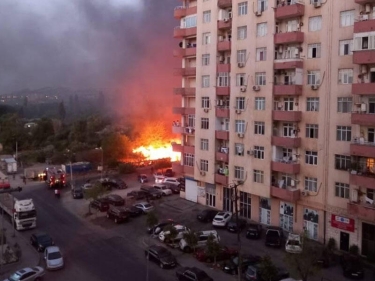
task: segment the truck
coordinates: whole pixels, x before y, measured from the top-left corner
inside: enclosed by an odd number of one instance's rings
[[[0,207],[3,212],[10,216],[13,222],[14,226],[16,230],[21,230],[28,229],[36,227],[36,211],[35,206],[32,199],[27,199],[19,200],[10,193],[4,193],[0,195]]]
[[[65,187],[66,183],[66,173],[61,169],[57,169],[54,167],[52,168],[46,168],[45,173],[45,180],[48,187],[52,189],[57,189]]]
[[[45,176],[45,168],[43,167],[35,168],[37,167],[32,167],[28,168],[25,168],[24,171],[24,176],[26,179],[35,180],[43,180]]]

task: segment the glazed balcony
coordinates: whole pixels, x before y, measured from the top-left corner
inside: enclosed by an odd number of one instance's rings
[[[220,52],[226,51],[230,51],[231,49],[231,41],[227,40],[222,40],[224,41],[219,41],[217,44],[217,50]]]
[[[218,3],[217,4],[220,9],[224,9],[232,7],[232,0],[218,0]]]
[[[279,159],[281,160],[276,160],[271,162],[271,170],[273,171],[285,173],[290,174],[299,174],[300,172],[300,164],[296,162],[292,161],[286,161]]]
[[[375,49],[371,49],[373,50],[364,50],[354,51],[353,54],[353,63],[356,64],[374,64],[375,62]]]
[[[181,76],[185,77],[190,76],[196,76],[196,67],[188,67],[184,68],[176,68],[175,71],[175,75],[177,76]]]
[[[183,107],[173,107],[172,110],[173,114],[186,115],[194,115],[195,113],[195,108]]]
[[[300,200],[300,190],[298,189],[292,189],[286,188],[286,189],[273,186],[271,186],[271,196],[275,198],[281,199],[281,200],[294,203]]]
[[[184,127],[183,130],[182,134],[193,136],[195,133],[195,128],[193,127],[186,126],[188,127]]]
[[[216,155],[215,160],[218,161],[219,161],[227,163],[229,162],[229,154],[227,153],[220,152],[216,152]]]
[[[301,146],[301,138],[283,137],[276,136],[272,136],[272,145],[288,148],[297,148]]]
[[[197,14],[197,6],[190,7],[178,6],[179,7],[175,7],[174,12],[174,16],[176,19],[180,19],[187,16]]]
[[[227,87],[216,87],[216,95],[219,96],[229,96],[230,94],[230,88],[229,86]]]
[[[182,127],[178,125],[173,124],[172,127],[172,133],[175,134],[183,134],[184,132],[184,127]]]
[[[190,47],[188,48],[181,48],[173,51],[174,58],[175,57],[185,57],[196,56],[197,48],[195,47]]]
[[[300,111],[289,111],[273,110],[272,113],[272,117],[274,121],[284,121],[293,122],[297,122],[301,121],[302,117],[302,112]]]
[[[274,65],[274,70],[277,70],[303,68],[303,60],[302,60],[298,58],[294,59],[280,60],[275,60]]]
[[[349,183],[352,185],[360,186],[364,188],[375,189],[375,175],[371,173],[365,173],[367,172],[361,173],[355,173],[351,172],[350,175]]]
[[[184,96],[195,96],[196,90],[196,88],[174,88],[173,92],[175,93],[173,94]]]
[[[365,203],[347,202],[347,210],[348,214],[357,217],[362,220],[371,221],[375,221],[375,205],[371,204]]]
[[[215,133],[215,137],[216,139],[225,140],[229,140],[229,131],[220,130],[216,130]]]
[[[229,64],[217,64],[217,72],[230,72],[231,68],[231,65]]]
[[[173,33],[174,38],[180,38],[192,36],[196,36],[197,32],[197,27],[186,28],[182,28],[179,26],[178,26],[174,28],[174,35]]]
[[[352,94],[357,95],[375,95],[375,83],[356,83],[352,84]]]
[[[222,184],[220,185],[227,186],[229,181],[228,179],[228,176],[222,175],[217,173],[216,175],[215,173],[215,183]]]
[[[304,15],[305,9],[305,5],[303,5],[299,3],[288,5],[286,3],[283,5],[278,5],[278,6],[275,10],[275,16],[276,20],[281,20],[298,17],[302,17]]]
[[[229,118],[230,114],[230,111],[228,107],[216,107],[215,111],[215,115],[216,117],[225,118]]]
[[[295,31],[291,32],[277,33],[274,35],[274,43],[275,45],[282,44],[302,43],[304,42],[304,33],[300,31]]]
[[[274,96],[298,96],[302,95],[302,85],[286,85],[282,84],[284,85],[274,85],[273,90]]]
[[[351,118],[351,123],[354,124],[365,126],[375,126],[375,114],[357,113],[353,113],[352,111]]]
[[[371,18],[370,19],[368,14],[365,14],[360,16],[360,20],[356,22],[354,22],[354,33],[370,32],[375,30],[375,19]],[[364,18],[365,17],[367,18]]]
[[[350,154],[353,156],[359,156],[366,157],[375,158],[375,143],[373,142],[368,142],[359,140],[355,140],[350,146]]]
[[[183,150],[183,148],[182,144],[180,144],[173,142],[172,145],[172,151],[175,152],[180,152],[180,154]]]
[[[218,23],[218,29],[221,30],[231,29],[232,27],[232,19],[226,19],[222,20],[219,20]]]

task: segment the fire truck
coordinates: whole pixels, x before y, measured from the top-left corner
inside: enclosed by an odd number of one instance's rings
[[[51,168],[46,168],[45,173],[45,180],[46,182],[48,187],[52,189],[57,189],[65,187],[66,183],[66,176],[65,172],[61,169]]]

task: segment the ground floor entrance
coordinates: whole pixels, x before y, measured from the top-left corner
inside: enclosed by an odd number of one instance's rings
[[[362,248],[362,254],[371,260],[375,260],[375,225],[366,223],[362,223],[362,245],[361,250]]]

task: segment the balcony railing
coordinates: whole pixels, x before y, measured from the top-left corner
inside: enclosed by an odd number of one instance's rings
[[[272,136],[272,145],[288,148],[297,148],[301,146],[301,138],[285,137],[276,136]]]
[[[272,113],[273,120],[278,121],[285,121],[294,122],[298,122],[302,120],[302,112],[300,111],[289,111],[277,110],[273,110]]]
[[[232,7],[232,0],[218,0],[217,4],[219,8],[224,9]]]
[[[298,96],[302,95],[302,85],[284,84],[277,84],[273,86],[274,95],[277,96],[286,96],[284,95],[291,96]]]
[[[230,29],[232,26],[232,19],[230,18],[222,20],[220,20],[218,22],[218,29],[221,30]]]
[[[231,66],[230,64],[226,64],[220,63],[221,64],[217,64],[217,72],[226,72],[226,73],[231,71]]]
[[[228,86],[224,87],[216,87],[216,95],[219,96],[229,96],[230,94],[230,87]]]
[[[197,27],[186,28],[182,28],[179,26],[178,26],[174,28],[174,38],[179,38],[191,36],[196,36],[197,32]]]
[[[227,153],[220,152],[216,152],[216,161],[221,161],[227,163],[229,162],[229,154]]]
[[[352,86],[352,93],[355,95],[375,95],[375,83],[353,83]]]
[[[375,143],[373,142],[369,142],[364,140],[364,138],[355,138],[351,145],[350,146],[350,153],[352,156],[356,156],[369,157],[375,158]]]
[[[215,133],[215,137],[216,139],[225,140],[229,140],[229,131],[220,130],[216,130]]]
[[[374,64],[375,62],[375,49],[372,49],[368,50],[358,50],[353,52],[353,63],[356,64]]]
[[[351,170],[350,174],[349,183],[352,185],[360,186],[364,188],[374,189],[375,187],[375,174],[370,172],[366,172],[366,170],[362,171],[364,172],[353,170]]]
[[[196,90],[196,88],[174,88],[174,91],[173,89],[174,94],[178,95],[187,96],[195,96]]]
[[[375,221],[375,206],[374,204],[362,203],[353,202],[349,202],[347,205],[347,211],[349,215],[355,216],[362,220],[371,221]]]
[[[215,110],[215,115],[216,117],[225,118],[229,118],[230,114],[230,112],[229,107],[221,107],[217,106]]]
[[[227,186],[229,181],[228,179],[228,176],[216,173],[215,176],[215,183],[222,184],[220,185]]]
[[[375,114],[357,113],[352,112],[351,119],[352,124],[356,124],[364,126],[375,126]]]
[[[297,202],[300,198],[300,190],[295,188],[294,189],[290,188],[286,188],[286,189],[273,186],[271,186],[271,196],[285,201],[292,202]]]
[[[290,174],[296,174],[300,173],[300,165],[297,160],[290,160],[280,159],[276,159],[271,162],[271,167],[272,171],[275,171]]]
[[[231,49],[231,41],[227,40],[222,40],[224,41],[219,41],[217,44],[217,49],[219,52],[226,51],[230,51]]]
[[[196,56],[197,47],[189,47],[187,48],[181,48],[173,51],[173,55],[176,57],[183,57]]]
[[[304,41],[304,33],[300,31],[292,31],[292,32],[276,33],[274,36],[274,44],[286,44],[299,43],[303,43]]]
[[[178,6],[179,7],[175,7],[174,12],[174,17],[177,19],[181,19],[183,17],[190,16],[188,15],[193,15],[197,13],[197,6],[190,7]]]
[[[303,68],[303,60],[302,60],[299,58],[290,59],[276,60],[275,60],[274,64],[274,68],[275,70],[290,69]]]
[[[172,111],[174,114],[189,115],[194,115],[195,113],[195,108],[193,107],[174,107],[173,106]]]
[[[196,76],[196,67],[187,67],[183,68],[176,68],[174,74],[177,76]]]
[[[277,7],[275,11],[275,17],[277,20],[281,20],[291,18],[301,17],[303,16],[305,11],[305,7],[303,4],[297,3],[292,3],[288,5],[285,1],[277,5]]]
[[[370,32],[374,30],[375,28],[375,21],[374,17],[370,14],[362,14],[364,15],[359,15],[358,19],[354,23],[354,33]]]
[[[180,144],[174,142],[173,144],[172,142],[172,151],[176,152],[180,152],[180,154],[183,150],[183,146]]]

